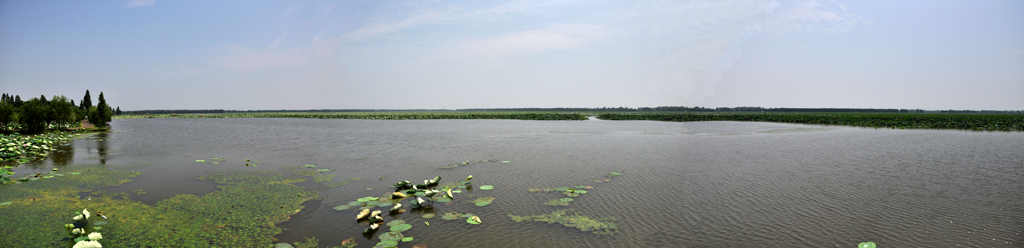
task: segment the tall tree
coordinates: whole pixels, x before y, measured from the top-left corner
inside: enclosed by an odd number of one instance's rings
[[[55,96],[51,99],[49,103],[50,109],[52,115],[50,119],[61,126],[61,127],[65,127],[70,124],[75,122],[77,118],[76,119],[77,106],[74,105],[73,102],[69,101],[67,97],[61,95],[59,96]]]
[[[116,107],[115,114],[116,115],[121,115],[122,113],[119,107],[120,106]]]
[[[33,98],[28,101],[24,102],[19,109],[19,121],[26,129],[27,133],[42,133],[45,129],[49,110],[49,106],[41,101],[41,99]]]
[[[12,122],[14,122],[14,114],[16,111],[12,104],[6,101],[2,101],[0,104],[0,125],[5,127]]]
[[[15,95],[15,97],[14,104],[13,104],[15,108],[20,108],[23,103],[23,102],[20,97],[20,95]]]
[[[107,104],[104,98],[103,91],[99,95],[98,104],[95,111],[96,113],[95,121],[92,119],[90,119],[90,122],[96,125],[104,128],[111,119],[112,114],[111,108]]]
[[[93,106],[92,103],[89,91],[87,90],[83,99],[81,103],[79,104],[81,104],[80,108],[84,109],[88,109],[88,108]]]

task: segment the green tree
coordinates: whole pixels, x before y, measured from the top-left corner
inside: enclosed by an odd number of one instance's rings
[[[52,116],[51,120],[58,124],[62,126],[66,126],[73,123],[77,121],[76,113],[78,109],[67,97],[62,95],[58,96],[54,96],[49,103]]]
[[[111,108],[107,104],[104,97],[103,92],[100,92],[98,100],[98,105],[96,105],[96,118],[94,122],[93,119],[90,119],[90,122],[97,126],[102,127],[106,127],[108,122],[110,122],[112,115]]]
[[[25,101],[19,109],[19,121],[26,129],[26,133],[41,133],[45,130],[49,115],[50,110],[48,104],[44,103],[41,99],[33,98],[28,101]]]
[[[10,123],[15,121],[14,116],[16,110],[11,103],[3,100],[0,104],[0,126],[6,127]]]
[[[87,90],[83,99],[80,104],[82,104],[78,107],[81,109],[88,109],[93,106],[92,103],[89,91]]]

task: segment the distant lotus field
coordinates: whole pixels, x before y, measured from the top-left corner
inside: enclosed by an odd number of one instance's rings
[[[683,122],[698,121],[733,121],[789,123],[903,129],[951,129],[993,131],[1024,131],[1024,115],[1014,114],[959,114],[937,113],[758,113],[746,112],[732,113],[698,112],[638,113],[618,112],[598,114],[557,112],[478,112],[455,111],[451,112],[333,112],[315,113],[305,112],[196,114],[122,115],[114,116],[115,119],[160,118],[302,118],[325,119],[369,119],[392,120],[431,119],[506,119],[529,120],[586,120],[587,116],[594,115],[603,120],[642,120]]]
[[[667,113],[647,114],[607,113],[597,117],[604,120],[643,120],[684,122],[697,121],[727,121],[772,122],[825,125],[834,125],[902,129],[952,129],[998,131],[1024,131],[1024,115],[1016,114],[936,114],[914,113],[901,114],[897,113]]]
[[[159,118],[278,118],[301,118],[324,119],[369,119],[392,120],[427,119],[507,119],[530,120],[587,120],[587,115],[575,113],[543,112],[329,112],[327,113],[235,113],[213,114],[190,114],[176,115],[172,114],[150,115],[120,115],[113,118],[118,119]]]

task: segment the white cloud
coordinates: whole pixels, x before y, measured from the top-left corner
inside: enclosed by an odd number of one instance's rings
[[[216,66],[235,70],[246,71],[264,69],[270,69],[287,68],[303,66],[308,64],[312,61],[325,58],[330,59],[334,54],[336,48],[340,42],[340,39],[322,40],[314,39],[308,47],[278,50],[277,47],[287,35],[286,33],[274,41],[266,51],[259,51],[239,46],[232,46],[226,49],[225,54],[211,59],[207,63]]]
[[[824,5],[815,0],[792,2],[781,3],[777,1],[769,2],[766,6],[765,11],[766,15],[762,24],[757,27],[763,31],[772,34],[785,34],[809,32],[825,32],[840,33],[848,31],[851,27],[863,20],[860,17],[846,12],[846,7],[841,4]]]
[[[136,7],[142,7],[151,5],[155,4],[156,0],[131,0],[125,3],[126,8],[127,7],[131,7],[129,8]]]
[[[467,11],[462,8],[451,7],[436,9],[420,9],[397,15],[406,17],[396,21],[383,21],[368,25],[344,35],[345,39],[355,41],[374,38],[416,27],[451,22],[465,23],[492,22],[518,17],[514,14],[525,14],[538,8],[546,6],[571,3],[576,1],[544,1],[522,0],[474,11]]]
[[[284,13],[284,16],[289,16],[300,9],[308,3],[308,1],[296,6],[292,6],[286,9]]]
[[[463,41],[441,48],[432,58],[462,58],[485,57],[499,57],[517,55],[545,51],[572,49],[578,49],[589,43],[602,38],[608,34],[603,27],[592,25],[555,25],[538,29],[510,33],[498,36],[474,40]]]

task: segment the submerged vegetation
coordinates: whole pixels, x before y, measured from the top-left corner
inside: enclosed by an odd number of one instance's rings
[[[304,190],[292,184],[304,180],[267,171],[241,171],[216,173],[199,178],[203,180],[213,180],[220,184],[217,191],[202,196],[190,195],[177,195],[151,206],[136,201],[114,198],[122,195],[94,191],[89,197],[78,198],[78,193],[92,191],[98,188],[121,185],[142,173],[132,170],[140,166],[87,165],[69,169],[68,176],[34,182],[0,186],[0,202],[12,202],[0,208],[0,219],[4,219],[4,225],[0,225],[0,247],[66,247],[69,241],[65,232],[55,232],[53,227],[65,225],[67,216],[53,213],[65,213],[88,209],[104,219],[91,218],[92,230],[103,232],[103,245],[111,247],[269,247],[273,245],[273,236],[282,231],[276,225],[302,209],[301,202],[319,197],[317,192]]]
[[[754,113],[750,112],[728,113],[706,113],[679,112],[675,113],[645,113],[641,114],[625,113],[607,113],[599,115],[598,119],[609,120],[644,120],[686,122],[695,121],[736,121],[792,123],[826,125],[843,125],[848,126],[905,129],[952,129],[998,131],[1024,131],[1024,115],[1016,114],[974,114],[920,113]]]
[[[571,227],[579,229],[583,231],[591,231],[597,234],[614,234],[617,226],[614,222],[615,218],[604,218],[596,219],[585,215],[581,215],[572,209],[564,209],[541,215],[523,216],[508,215],[512,220],[516,222],[531,221],[551,223],[557,223],[567,227]]]

